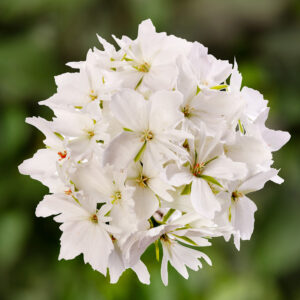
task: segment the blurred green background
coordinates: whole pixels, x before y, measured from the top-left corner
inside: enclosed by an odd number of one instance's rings
[[[148,0],[107,1],[91,0],[0,0],[0,209],[0,299],[24,300],[71,299],[194,299],[213,300],[300,299],[300,204],[299,200],[300,158],[299,152],[300,106],[299,92],[300,82],[300,0],[201,0]],[[58,261],[60,231],[57,224],[50,219],[41,219],[34,217],[35,207],[47,191],[40,183],[18,173],[17,166],[42,146],[42,133],[23,122],[26,116],[40,115],[49,119],[52,114],[47,108],[38,106],[37,102],[50,96],[55,92],[54,75],[69,71],[65,62],[83,60],[88,49],[98,45],[96,33],[111,41],[110,34],[136,36],[138,22],[150,17],[159,31],[167,31],[192,41],[196,40],[209,47],[210,52],[219,58],[232,60],[236,57],[244,78],[243,84],[260,90],[270,102],[271,110],[268,125],[276,129],[288,130],[292,135],[292,139],[280,152],[275,154],[275,166],[282,169],[280,174],[286,181],[281,187],[269,182],[263,191],[252,195],[259,209],[256,215],[256,227],[251,241],[242,243],[240,252],[236,251],[232,243],[225,243],[223,239],[216,239],[211,247],[205,250],[214,263],[213,267],[206,266],[199,272],[190,272],[190,280],[185,280],[169,267],[169,285],[166,289],[161,283],[159,265],[154,260],[154,249],[150,248],[144,256],[144,261],[148,262],[152,284],[148,287],[139,283],[132,271],[127,271],[116,285],[110,285],[107,279],[84,264],[81,257],[71,261]]]

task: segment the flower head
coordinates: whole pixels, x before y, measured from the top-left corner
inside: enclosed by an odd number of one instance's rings
[[[254,226],[254,215],[257,207],[247,194],[262,189],[267,181],[282,183],[277,170],[273,169],[273,153],[283,146],[291,137],[287,132],[270,130],[265,125],[269,110],[267,102],[259,92],[246,87],[241,87],[242,77],[235,62],[233,66],[227,61],[220,60],[209,54],[207,48],[197,42],[193,43],[165,33],[158,33],[150,20],[145,20],[139,26],[137,38],[133,40],[125,36],[120,39],[113,37],[118,45],[118,49],[99,36],[103,51],[95,48],[88,52],[86,61],[68,63],[76,71],[56,76],[57,93],[41,103],[53,109],[55,117],[50,121],[38,117],[28,118],[26,122],[38,128],[45,136],[43,148],[19,166],[20,172],[40,181],[49,188],[49,193],[37,206],[36,213],[38,217],[53,216],[61,231],[59,259],[72,259],[82,253],[83,260],[105,276],[109,269],[110,283],[116,283],[123,272],[130,268],[136,273],[139,280],[146,284],[150,284],[150,275],[141,258],[147,248],[154,243],[156,260],[161,262],[161,276],[164,284],[168,285],[168,263],[172,265],[184,278],[188,278],[188,268],[195,271],[202,267],[202,260],[211,265],[210,258],[198,248],[210,246],[209,239],[220,236],[228,240],[233,236],[235,246],[239,249],[241,240],[250,240]]]

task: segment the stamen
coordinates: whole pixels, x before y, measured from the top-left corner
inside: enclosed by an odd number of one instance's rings
[[[147,187],[147,182],[149,179],[149,178],[141,174],[140,177],[136,178],[136,182],[138,183],[140,187],[145,188]]]
[[[153,133],[149,130],[148,129],[146,130],[142,133],[142,137],[141,140],[143,142],[147,141],[151,141],[154,137]]]
[[[193,109],[194,108],[192,108],[188,105],[187,105],[183,107],[182,111],[184,115],[184,117],[188,118],[191,117],[191,113]]]
[[[91,222],[92,222],[96,224],[98,223],[98,216],[95,214],[93,214],[90,218]]]
[[[239,200],[237,199],[244,196],[243,194],[244,193],[242,193],[238,191],[234,191],[233,193],[232,191],[232,196],[231,197],[233,201]]]
[[[151,66],[146,61],[145,63],[138,66],[136,68],[139,72],[143,72],[145,73],[149,72]]]
[[[112,204],[115,204],[119,202],[122,198],[121,192],[120,191],[116,191],[118,192],[114,192],[116,193],[110,197],[114,200],[112,200]]]
[[[60,157],[59,161],[63,160],[62,159],[66,158],[67,154],[67,152],[65,151],[61,152],[58,152],[58,154]]]
[[[200,163],[196,163],[192,169],[192,172],[194,176],[199,177],[201,174],[204,168],[205,164],[205,163],[202,162],[199,164]]]
[[[68,190],[64,192],[66,195],[72,195],[72,193],[71,189]]]
[[[87,132],[89,136],[89,138],[91,138],[95,135],[94,131],[89,131]]]
[[[167,243],[171,244],[171,240],[169,238],[167,234],[163,234],[160,238],[160,240],[166,243]]]
[[[97,99],[98,97],[98,96],[94,94],[94,90],[91,90],[91,93],[89,95],[90,99],[93,101]]]

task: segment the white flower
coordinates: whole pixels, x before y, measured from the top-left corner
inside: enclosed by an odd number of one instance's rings
[[[170,183],[176,186],[186,185],[182,193],[186,193],[190,192],[191,196],[191,201],[195,210],[204,217],[213,218],[216,211],[219,211],[221,207],[212,187],[221,188],[223,187],[218,180],[232,180],[241,179],[246,176],[247,170],[245,164],[234,162],[223,154],[222,146],[217,138],[206,137],[202,129],[195,141],[195,149],[191,150],[191,157],[188,164],[180,169],[174,164],[167,166],[167,174]],[[188,147],[192,147],[192,143],[190,143]]]
[[[77,189],[82,190],[97,202],[110,203],[112,206],[108,215],[112,218],[110,223],[114,226],[120,228],[117,238],[124,238],[133,231],[137,230],[138,222],[135,213],[135,204],[133,200],[133,195],[135,188],[126,184],[125,183],[128,174],[124,171],[113,171],[110,167],[102,168],[99,162],[95,159],[91,159],[89,163],[84,163],[80,165],[76,173],[71,175],[71,179]]]
[[[228,61],[218,60],[214,56],[207,53],[207,48],[197,42],[194,42],[191,50],[187,58],[188,67],[191,69],[190,73],[194,78],[197,84],[196,85],[201,89],[203,89],[215,87],[225,82],[232,70],[232,65]]]
[[[233,67],[228,61],[220,60],[209,54],[207,48],[196,42],[192,43],[180,38],[164,33],[158,33],[150,20],[145,20],[140,24],[136,40],[125,36],[120,39],[113,36],[119,47],[115,47],[99,36],[103,51],[96,48],[88,51],[85,61],[67,63],[74,71],[56,76],[57,94],[39,103],[53,109],[54,117],[50,121],[40,118],[27,118],[26,122],[36,127],[45,135],[44,146],[19,166],[19,171],[41,182],[49,188],[49,193],[37,206],[36,215],[43,217],[54,215],[54,220],[59,223],[62,233],[59,259],[72,259],[81,254],[85,262],[106,276],[109,271],[111,283],[116,283],[123,272],[131,267],[142,283],[150,284],[150,274],[140,257],[151,244],[155,245],[156,260],[161,260],[161,275],[164,285],[168,284],[168,262],[185,278],[189,278],[187,268],[198,270],[202,265],[202,258],[211,265],[210,259],[195,247],[211,246],[208,240],[222,235],[227,242],[233,236],[235,246],[239,249],[241,240],[250,240],[254,227],[254,214],[257,208],[254,202],[248,197],[248,193],[262,189],[266,182],[282,183],[277,170],[273,169],[273,152],[278,150],[291,138],[288,132],[266,128],[265,124],[269,113],[268,103],[259,92],[247,87],[242,87],[242,76],[235,61]]]
[[[186,155],[185,151],[181,146],[185,138],[190,135],[183,131],[175,129],[176,125],[181,121],[183,115],[179,110],[179,106],[182,101],[182,97],[180,93],[176,92],[161,91],[152,95],[149,100],[145,100],[140,94],[132,90],[126,89],[114,96],[111,102],[111,108],[113,113],[116,118],[124,127],[124,132],[120,133],[110,144],[107,148],[104,154],[104,165],[108,163],[120,169],[124,168],[132,161],[139,161],[144,155],[151,159],[153,163],[157,163],[171,159],[177,159],[177,155]],[[162,109],[169,112],[166,114],[161,114]]]
[[[137,39],[133,41],[124,35],[121,40],[114,37],[116,41],[121,48],[124,54],[122,59],[124,63],[119,73],[115,74],[124,80],[123,86],[135,89],[141,86],[151,90],[171,89],[174,86],[177,74],[177,70],[175,62],[176,56],[180,53],[186,53],[190,48],[190,44],[183,40],[176,38],[173,36],[167,36],[166,33],[156,33],[155,28],[150,20],[144,20],[139,26],[138,35]]]
[[[290,134],[288,132],[277,130],[272,130],[266,127],[265,123],[267,119],[269,111],[269,108],[265,108],[257,117],[253,123],[246,126],[247,130],[250,135],[260,137],[262,138],[272,152],[277,151],[284,145],[288,142],[290,138]]]
[[[135,191],[133,195],[135,202],[135,209],[137,217],[141,220],[146,220],[152,216],[158,208],[160,204],[160,201],[164,200],[168,202],[173,201],[173,198],[169,192],[175,189],[165,181],[162,177],[162,171],[152,164],[149,159],[144,158],[142,163],[138,162],[136,163],[132,162],[129,168],[127,183],[130,185],[135,187]]]
[[[125,260],[129,266],[135,263],[148,246],[154,242],[159,240],[161,242],[163,250],[163,255],[161,269],[161,275],[163,283],[167,286],[168,282],[167,266],[169,260],[171,264],[183,277],[188,278],[186,267],[187,266],[195,271],[202,267],[202,265],[198,258],[204,258],[211,266],[211,262],[207,255],[197,250],[191,249],[179,244],[178,241],[182,242],[187,245],[198,246],[209,246],[210,244],[203,236],[202,231],[191,231],[180,228],[181,218],[179,217],[168,225],[160,225],[157,227],[152,228],[146,231],[141,231],[129,237],[124,247]],[[193,239],[190,238],[191,235]]]
[[[257,208],[254,202],[246,196],[249,193],[260,190],[264,187],[265,183],[273,177],[277,175],[278,171],[274,169],[270,169],[269,171],[265,172],[261,172],[254,175],[250,177],[243,181],[233,182],[229,187],[228,191],[220,195],[221,197],[226,199],[227,203],[228,220],[232,224],[233,228],[234,241],[235,245],[238,250],[240,249],[240,239],[245,240],[250,240],[254,227],[254,214]]]
[[[108,81],[109,75],[107,71],[97,67],[97,58],[93,52],[89,51],[87,56],[87,60],[85,64],[81,64],[79,72],[69,73],[65,73],[54,78],[57,85],[57,93],[52,97],[47,100],[41,102],[41,104],[46,105],[52,108],[59,107],[67,107],[70,109],[83,109],[90,104],[95,102],[99,105],[100,101],[105,101],[109,100],[112,92],[112,87]]]
[[[105,223],[112,219],[104,215],[110,210],[110,205],[104,205],[98,210],[95,202],[85,198],[82,199],[79,195],[74,196],[65,194],[67,195],[53,195],[47,196],[39,204],[36,210],[36,216],[45,217],[55,215],[54,220],[62,224],[60,227],[63,233],[61,237],[61,249],[59,259],[72,259],[83,252],[84,261],[100,272],[105,275],[109,256],[114,247],[109,233],[118,232],[115,228]]]
[[[26,122],[36,127],[44,134],[46,138],[44,141],[44,143],[47,148],[41,149],[36,152],[33,157],[24,161],[19,167],[19,171],[23,174],[30,175],[34,179],[38,180],[49,188],[50,192],[54,193],[60,191],[65,185],[61,180],[58,170],[66,161],[70,158],[69,151],[66,146],[61,135],[54,131],[51,123],[41,118],[32,117],[34,118],[27,118]]]
[[[116,283],[121,275],[126,269],[123,259],[123,256],[120,248],[116,241],[114,241],[114,249],[110,255],[108,263],[108,267],[110,276],[110,282],[112,283]],[[150,275],[146,267],[143,262],[140,260],[134,264],[131,268],[137,275],[140,281],[145,284],[150,284]]]
[[[170,262],[173,267],[186,279],[189,277],[186,267],[188,267],[195,271],[196,271],[200,268],[202,268],[202,264],[199,259],[202,258],[210,265],[212,264],[211,261],[207,255],[201,252],[181,245],[175,239],[171,239],[168,235],[163,235],[160,240],[162,244],[163,250],[163,255],[161,267],[161,275],[164,285],[168,285],[168,262]]]
[[[107,133],[106,134],[107,124],[102,120],[100,110],[97,119],[92,118],[89,113],[71,112],[65,109],[56,109],[55,113],[56,117],[53,121],[53,129],[61,134],[65,138],[67,138],[68,146],[71,150],[74,157],[79,160],[89,155],[94,151],[98,151],[102,148],[102,144],[109,142],[109,137]]]

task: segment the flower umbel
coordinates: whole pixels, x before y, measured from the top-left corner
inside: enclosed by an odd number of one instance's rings
[[[248,197],[249,193],[262,189],[267,181],[282,183],[277,170],[273,169],[273,152],[278,150],[291,138],[287,132],[271,130],[265,126],[269,110],[267,102],[259,92],[241,85],[242,78],[237,66],[208,54],[208,49],[197,42],[193,43],[163,32],[158,33],[150,20],[145,20],[139,25],[137,38],[133,40],[128,37],[114,38],[118,45],[117,49],[98,35],[103,50],[94,49],[89,51],[85,61],[69,64],[75,71],[56,76],[57,93],[41,103],[53,109],[55,117],[50,121],[37,117],[27,118],[26,122],[38,128],[45,136],[44,143],[45,147],[37,151],[32,158],[25,160],[19,167],[20,172],[40,181],[49,188],[49,193],[37,206],[36,213],[38,217],[53,216],[61,231],[59,259],[72,259],[82,254],[84,262],[104,275],[110,274],[110,283],[116,283],[123,272],[130,267],[135,272],[142,283],[150,284],[150,275],[140,257],[152,243],[155,249],[153,256],[161,265],[161,276],[164,284],[168,285],[168,266],[169,262],[185,279],[189,277],[188,268],[196,271],[202,267],[202,260],[211,265],[211,260],[198,248],[209,246],[211,238],[223,236],[227,242],[231,235],[238,250],[241,240],[250,240],[254,226],[254,214],[257,208],[254,202]]]

